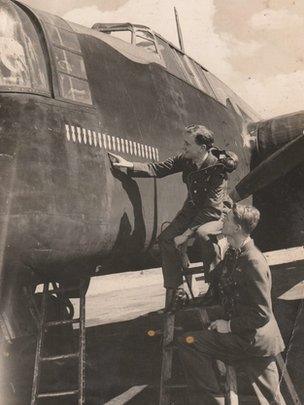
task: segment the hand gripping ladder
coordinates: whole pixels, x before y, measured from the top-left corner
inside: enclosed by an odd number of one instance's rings
[[[73,396],[78,398],[77,405],[83,405],[85,402],[85,396],[84,392],[85,380],[85,288],[85,284],[83,280],[80,280],[79,289],[79,318],[60,320],[48,322],[46,320],[48,303],[52,294],[61,294],[73,289],[65,288],[57,288],[56,284],[52,283],[53,288],[49,289],[49,282],[45,283],[43,289],[41,316],[38,333],[33,381],[32,390],[31,405],[37,405],[40,399],[63,398]],[[54,392],[45,392],[43,393],[39,391],[40,384],[41,370],[44,364],[48,362],[63,361],[67,361],[78,358],[78,389]],[[79,323],[79,345],[78,352],[55,356],[44,357],[43,352],[45,335],[48,329],[76,323]]]

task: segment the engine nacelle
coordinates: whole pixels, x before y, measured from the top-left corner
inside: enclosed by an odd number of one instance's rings
[[[253,196],[253,204],[262,212],[262,219],[255,233],[255,239],[260,248],[265,251],[304,245],[304,194],[303,189],[304,167],[304,158],[302,163],[294,167],[290,156],[288,160],[284,159],[276,163],[281,165],[280,169],[285,169],[280,177],[271,182],[260,190],[255,192]],[[304,125],[304,111],[293,113],[249,124],[247,129],[251,139],[254,139],[254,151],[251,164],[252,170],[260,165],[271,155],[282,148],[290,142],[303,135]],[[273,173],[277,169],[275,163],[267,167],[263,167],[262,173],[259,173],[259,181],[263,182],[263,174],[266,179],[273,177]],[[294,158],[298,158],[299,153],[304,157],[303,153],[299,150]]]
[[[260,158],[264,159],[292,140],[303,134],[304,126],[304,111],[300,111],[292,114],[288,114],[249,124],[247,129],[251,137],[255,139],[256,152]]]

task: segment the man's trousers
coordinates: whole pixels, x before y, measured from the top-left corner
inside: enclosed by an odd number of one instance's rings
[[[192,205],[192,207],[186,202],[167,228],[162,232],[158,238],[158,240],[162,255],[162,266],[164,282],[164,288],[178,288],[182,283],[182,262],[181,253],[176,248],[174,242],[175,237],[184,233],[193,223],[193,218],[197,216],[197,210]],[[205,215],[201,215],[199,223],[197,226],[202,225],[208,222],[217,220],[220,218]]]
[[[194,405],[208,405],[224,403],[224,393],[219,382],[218,373],[215,360],[220,360],[227,364],[237,365],[243,369],[246,373],[258,398],[260,404],[264,405],[271,404],[280,405],[285,404],[280,392],[279,381],[279,376],[276,363],[274,357],[258,357],[250,355],[250,344],[236,335],[231,333],[222,334],[216,331],[206,330],[201,331],[189,332],[178,339],[178,350],[180,359],[182,363],[189,388],[190,399],[189,404]]]

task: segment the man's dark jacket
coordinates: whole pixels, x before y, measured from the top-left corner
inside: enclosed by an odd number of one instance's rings
[[[251,238],[241,249],[239,254],[236,259],[234,268],[231,275],[233,282],[232,288],[228,288],[227,292],[231,295],[223,305],[206,308],[211,321],[222,318],[226,319],[230,319],[230,324],[231,332],[237,335],[249,343],[248,350],[248,354],[255,356],[274,356],[284,350],[284,345],[279,328],[273,313],[271,297],[271,272],[264,256],[255,245]],[[222,277],[224,266],[224,260],[214,270],[214,280],[218,281],[218,277]],[[233,302],[232,308],[231,301]]]
[[[227,175],[222,164],[219,163],[218,158],[209,152],[207,158],[199,169],[192,161],[184,158],[181,153],[162,162],[145,163],[133,162],[133,169],[129,169],[128,172],[132,177],[152,177],[161,178],[175,173],[182,172],[182,176],[183,182],[187,185],[188,195],[183,208],[189,212],[193,211],[193,218],[189,227],[194,229],[198,226],[205,222],[219,219],[221,215],[223,206],[223,201],[227,191]]]

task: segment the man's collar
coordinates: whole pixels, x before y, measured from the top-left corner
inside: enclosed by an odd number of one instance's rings
[[[232,244],[230,244],[230,248],[233,250],[239,251],[241,253],[248,249],[253,242],[252,238],[248,235],[239,248],[235,248]]]
[[[242,249],[242,247],[243,247],[252,240],[249,234],[247,237],[243,242],[240,248]]]
[[[212,156],[211,156],[210,152],[207,152],[198,165],[197,164],[193,162],[197,169],[198,170],[205,166],[209,161]],[[208,167],[208,164],[207,165]]]
[[[254,243],[253,239],[249,235],[244,241],[241,247],[240,246],[240,251],[243,252],[249,249]]]

